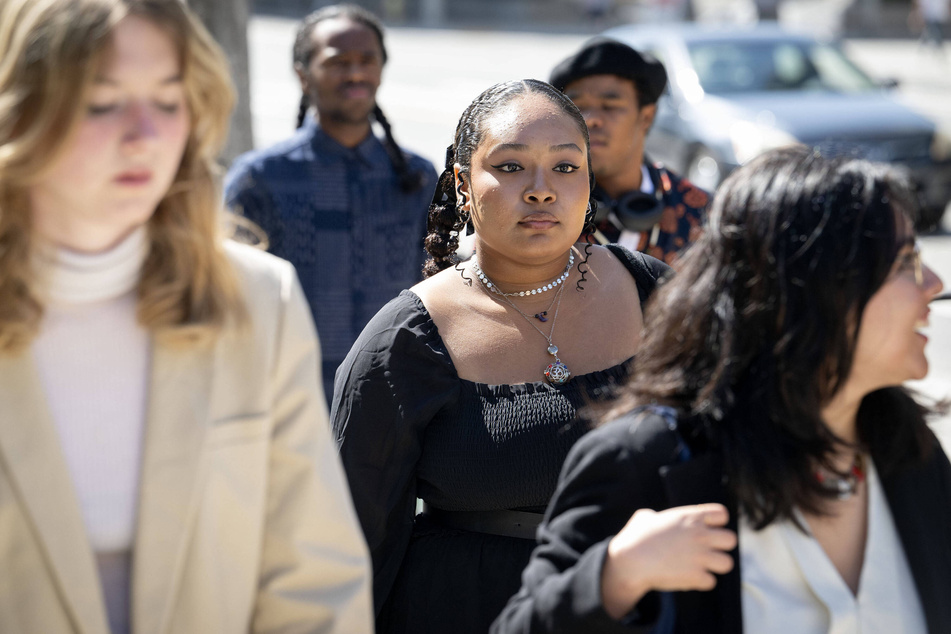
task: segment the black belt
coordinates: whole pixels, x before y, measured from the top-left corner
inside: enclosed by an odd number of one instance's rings
[[[437,523],[448,528],[456,529],[502,536],[534,540],[537,529],[543,518],[543,513],[508,510],[486,511],[448,511],[423,503],[423,514],[429,517]]]

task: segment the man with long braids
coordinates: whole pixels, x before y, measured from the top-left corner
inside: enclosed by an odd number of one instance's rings
[[[307,16],[299,27],[293,50],[294,67],[303,88],[296,134],[275,146],[240,156],[229,171],[224,188],[227,206],[256,223],[267,235],[269,251],[295,264],[321,336],[323,377],[327,398],[331,397],[335,370],[367,322],[386,302],[421,278],[427,210],[435,186],[436,172],[429,162],[400,148],[394,140],[389,125],[375,99],[387,57],[381,24],[374,15],[352,4],[327,6]],[[374,120],[383,131],[383,138],[378,138],[371,128]]]

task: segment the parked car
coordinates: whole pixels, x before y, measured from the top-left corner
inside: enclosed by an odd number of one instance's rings
[[[951,196],[951,137],[927,118],[909,109],[891,95],[896,82],[876,82],[850,61],[836,44],[785,31],[775,24],[728,28],[714,28],[688,24],[625,26],[607,30],[605,34],[656,56],[664,63],[669,75],[669,87],[659,103],[654,126],[645,144],[648,155],[682,173],[698,185],[712,191],[730,171],[767,149],[797,142],[817,147],[826,154],[846,154],[891,163],[908,171],[918,186],[924,209],[920,227],[928,229],[938,224]]]

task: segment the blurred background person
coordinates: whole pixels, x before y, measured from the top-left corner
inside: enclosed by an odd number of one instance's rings
[[[326,7],[307,16],[299,26],[293,49],[294,68],[302,89],[297,134],[275,146],[243,155],[234,162],[225,181],[226,203],[234,211],[253,221],[266,233],[269,251],[292,262],[298,271],[321,338],[325,393],[330,400],[335,370],[369,319],[388,301],[421,278],[427,206],[433,192],[436,175],[431,163],[398,147],[376,98],[387,56],[379,19],[358,6],[344,4]],[[382,140],[373,133],[371,122],[377,121],[384,133]]]
[[[589,217],[591,181],[586,127],[575,105],[545,82],[526,80],[494,85],[474,100],[460,118],[430,212],[426,280],[399,295],[370,321],[338,372],[331,417],[336,438],[373,559],[378,632],[483,634],[516,589],[534,544],[534,534],[570,446],[589,428],[577,410],[609,393],[624,376],[638,346],[642,322],[641,307],[667,267],[656,259],[613,246],[575,245]],[[455,256],[459,234],[470,221],[475,230],[476,256],[461,264]],[[425,502],[424,513],[415,517],[417,497]]]
[[[614,411],[629,412],[582,438],[568,457],[520,591],[493,627],[493,633],[662,631],[687,633],[792,632],[934,633],[951,631],[951,464],[924,420],[928,411],[901,384],[927,375],[925,328],[931,300],[943,289],[940,279],[921,262],[914,238],[914,195],[883,166],[859,160],[828,160],[802,146],[769,152],[735,171],[718,189],[705,232],[680,262],[677,276],[660,291],[648,310],[645,335],[625,398]]]
[[[610,14],[614,8],[615,3],[614,0],[580,0],[581,7],[591,26],[600,29],[604,27]]]
[[[6,0],[0,7],[0,245],[0,480],[0,632],[275,632],[294,628],[337,633],[372,632],[369,559],[329,432],[318,370],[318,347],[306,301],[290,265],[256,249],[223,241],[215,158],[225,136],[233,95],[223,55],[180,0]]]
[[[669,263],[698,236],[708,195],[661,165],[651,163],[644,155],[644,143],[654,121],[658,100],[666,87],[667,77],[663,64],[651,57],[609,38],[597,37],[588,42],[575,54],[559,63],[551,73],[550,82],[569,97],[583,113],[591,139],[592,166],[597,184],[594,195],[598,202],[597,237],[599,241],[616,242],[633,251],[641,251]]]
[[[930,46],[940,53],[943,53],[945,30],[951,17],[951,0],[915,0],[912,11],[916,14],[914,20],[921,30],[920,43],[925,46]]]

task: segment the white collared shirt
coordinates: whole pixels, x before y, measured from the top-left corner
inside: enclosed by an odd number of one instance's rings
[[[787,520],[773,523],[761,531],[754,531],[742,516],[739,522],[739,533],[744,631],[749,633],[842,634],[927,634],[927,628],[921,603],[882,487],[872,462],[867,459],[868,511],[868,532],[857,596],[853,594],[817,540]],[[806,527],[805,519],[797,512],[798,520]]]

